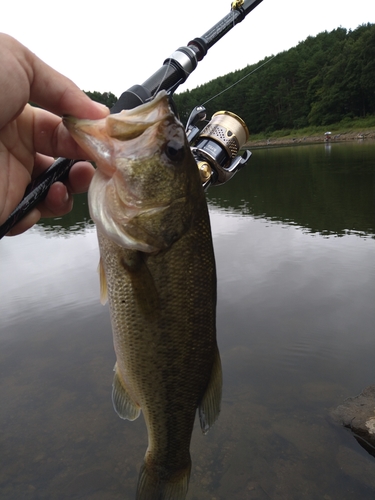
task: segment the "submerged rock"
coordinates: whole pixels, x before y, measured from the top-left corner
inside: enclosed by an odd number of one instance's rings
[[[375,384],[363,390],[358,396],[352,398],[348,398],[344,403],[331,412],[331,415],[335,421],[350,429],[356,439],[371,455],[375,456]]]

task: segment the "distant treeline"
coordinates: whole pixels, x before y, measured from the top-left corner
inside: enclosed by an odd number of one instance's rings
[[[215,111],[227,110],[238,114],[246,123],[252,133],[267,132],[283,129],[296,129],[314,125],[326,125],[354,118],[375,115],[375,24],[368,23],[352,31],[341,27],[329,32],[323,32],[314,37],[309,37],[304,41],[287,51],[280,53],[266,65],[206,105],[209,119]],[[181,119],[185,121],[194,107],[205,102],[245,76],[270,58],[270,56],[259,63],[220,77],[194,89],[174,96]]]
[[[330,32],[325,31],[314,37],[310,37],[287,51],[266,58],[258,63],[215,79],[190,91],[173,95],[181,120],[185,122],[194,107],[204,103],[227,88],[229,89],[205,105],[208,119],[217,111],[226,110],[238,114],[246,123],[251,133],[266,133],[284,129],[298,129],[311,126],[320,126],[349,121],[355,117],[375,116],[375,24],[368,23],[360,26],[353,31],[340,27]],[[111,92],[84,91],[90,98],[111,108],[117,101],[117,97]],[[271,59],[268,64],[251,74],[254,70]]]
[[[96,91],[90,92],[92,91],[84,91],[87,96],[91,99],[95,101],[105,105],[110,108],[116,103],[118,99],[117,98],[112,92],[107,92],[101,93]]]
[[[93,100],[100,103],[105,105],[110,108],[117,102],[118,98],[111,92],[107,92],[101,93],[97,91],[85,91],[83,92],[87,95]],[[39,105],[34,103],[30,101],[29,104],[35,107],[40,107]]]

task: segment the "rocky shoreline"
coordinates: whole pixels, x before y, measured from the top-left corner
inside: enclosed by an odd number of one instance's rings
[[[375,457],[375,384],[363,390],[357,397],[349,398],[341,405],[329,413],[334,421],[349,429],[362,447],[366,449],[371,455]]]
[[[330,139],[327,140],[327,136],[324,134],[302,137],[294,137],[272,138],[252,141],[250,139],[245,146],[247,148],[258,148],[290,145],[320,143],[333,143],[347,141],[352,141],[375,140],[375,130],[365,130],[363,131],[348,132],[336,133],[332,133]]]

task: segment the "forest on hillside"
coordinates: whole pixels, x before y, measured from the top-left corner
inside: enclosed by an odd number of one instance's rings
[[[268,132],[284,129],[297,129],[309,126],[327,125],[343,121],[349,121],[356,117],[364,117],[375,114],[375,24],[368,23],[360,26],[353,31],[340,27],[330,32],[325,31],[314,37],[310,37],[287,51],[268,57],[254,65],[249,65],[240,70],[224,75],[194,89],[173,95],[182,121],[185,122],[194,107],[203,104],[207,110],[207,117],[220,110],[226,110],[238,114],[246,123],[251,133]],[[117,100],[113,93],[86,92],[91,98],[111,107]],[[206,104],[206,101],[228,88],[228,90]]]
[[[365,24],[352,31],[340,27],[330,32],[323,32],[314,37],[310,37],[287,51],[278,54],[267,64],[216,98],[205,105],[208,117],[218,110],[227,110],[237,114],[244,120],[252,133],[267,132],[283,129],[296,129],[314,125],[326,125],[369,115],[375,115],[375,24]],[[269,59],[269,57],[258,63],[218,78],[194,89],[175,95],[174,98],[182,120],[185,121],[194,107],[204,103],[253,71]]]

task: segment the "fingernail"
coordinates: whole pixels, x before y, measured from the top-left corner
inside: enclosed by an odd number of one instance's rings
[[[103,111],[105,111],[107,115],[109,113],[109,109],[106,105],[93,101],[94,104],[97,109],[101,111],[102,115],[103,113]]]
[[[66,190],[63,200],[63,203],[67,203],[70,197],[69,192]]]

